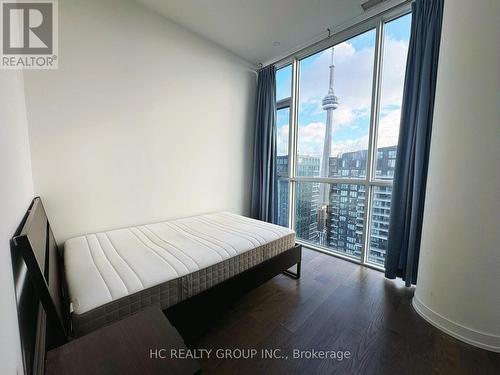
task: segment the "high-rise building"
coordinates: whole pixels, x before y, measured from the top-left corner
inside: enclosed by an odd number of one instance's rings
[[[327,227],[328,231],[327,242],[328,246],[353,256],[360,257],[363,245],[363,228],[364,224],[366,189],[365,185],[350,182],[343,184],[330,184],[330,201]],[[373,194],[372,221],[371,230],[368,234],[370,238],[369,260],[376,263],[383,264],[385,259],[385,254],[387,243],[392,186],[385,187],[375,187]],[[345,177],[357,178],[366,176],[367,156],[367,150],[348,152],[336,157],[330,157],[330,177]],[[394,169],[396,156],[396,145],[377,149],[377,164],[376,176],[392,177]]]
[[[341,184],[324,184],[308,182],[296,182],[295,230],[299,239],[325,246],[356,257],[361,257],[363,242],[363,231],[365,211],[366,189],[365,185],[355,183],[351,180]],[[366,234],[370,236],[368,260],[382,265],[384,262],[387,243],[392,186],[373,187],[372,226]],[[329,172],[328,177],[366,177],[367,155],[367,150],[360,150],[329,158]],[[279,156],[277,160],[278,190],[278,224],[288,226],[288,193],[289,181],[284,177],[288,176],[288,156]],[[378,148],[376,176],[390,178],[393,174],[396,156],[396,146]],[[297,174],[301,176],[314,177],[319,176],[320,164],[320,157],[300,156]],[[320,210],[321,198],[321,189],[324,185],[328,190],[328,203],[326,207],[326,214]],[[318,227],[318,223],[325,221],[325,231]],[[322,238],[324,231],[327,235]]]
[[[317,222],[317,215],[319,200],[319,184],[315,183],[297,183],[295,192],[296,198],[295,216],[296,214],[295,230],[299,238],[311,241],[318,237]],[[284,177],[288,176],[288,156],[277,156],[277,174],[278,178],[277,185],[277,209],[278,217],[276,222],[280,225],[288,226],[288,194],[289,184],[288,180]],[[320,168],[320,157],[299,156],[300,160],[297,166],[297,174],[301,176],[310,177],[318,177]]]
[[[389,227],[389,219],[392,191],[392,186],[375,187],[372,211],[372,217],[370,237],[370,242],[369,261],[383,265],[385,261],[385,256],[387,248],[388,233]]]
[[[276,195],[275,199],[277,203],[275,223],[282,226],[288,227],[289,196],[288,166],[288,156],[278,156],[276,162],[276,174],[277,178],[276,189]]]

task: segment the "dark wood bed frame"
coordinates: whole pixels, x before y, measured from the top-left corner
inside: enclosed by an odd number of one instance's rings
[[[43,374],[46,352],[71,340],[69,304],[63,265],[63,253],[59,250],[40,198],[36,197],[32,202],[11,242],[13,268],[24,369],[26,374]],[[196,338],[206,330],[212,322],[243,294],[281,273],[299,280],[301,269],[301,244],[294,247],[239,274],[165,310],[165,314],[187,342]],[[297,269],[294,273],[288,269],[296,265]]]

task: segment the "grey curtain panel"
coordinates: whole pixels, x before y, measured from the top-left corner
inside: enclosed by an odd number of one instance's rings
[[[403,97],[401,120],[392,196],[388,243],[385,266],[385,274],[387,278],[401,277],[407,285],[416,284],[425,195],[434,103],[443,10],[443,0],[416,0],[412,5],[412,21]]]
[[[275,205],[276,175],[276,101],[275,97],[276,71],[274,66],[267,66],[259,71],[258,75],[256,113],[256,122],[254,140],[254,153],[253,176],[251,207],[251,215],[253,218],[269,222],[274,222],[276,209]]]

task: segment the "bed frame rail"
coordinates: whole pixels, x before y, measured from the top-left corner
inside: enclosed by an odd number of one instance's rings
[[[294,247],[222,282],[167,309],[165,313],[170,322],[175,326],[188,344],[198,338],[209,329],[221,314],[229,309],[239,297],[281,273],[283,273],[296,279],[300,278],[300,269],[302,253],[302,246],[297,243]],[[297,273],[287,270],[295,265],[297,266]]]

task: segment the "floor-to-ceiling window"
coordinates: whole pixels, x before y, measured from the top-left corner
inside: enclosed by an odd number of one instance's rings
[[[333,38],[329,46],[300,53],[277,70],[277,128],[278,224],[295,228],[298,240],[313,247],[351,258],[361,263],[383,268],[386,250],[393,176],[396,158],[401,104],[411,19],[411,14],[398,14],[397,17],[373,19]]]

